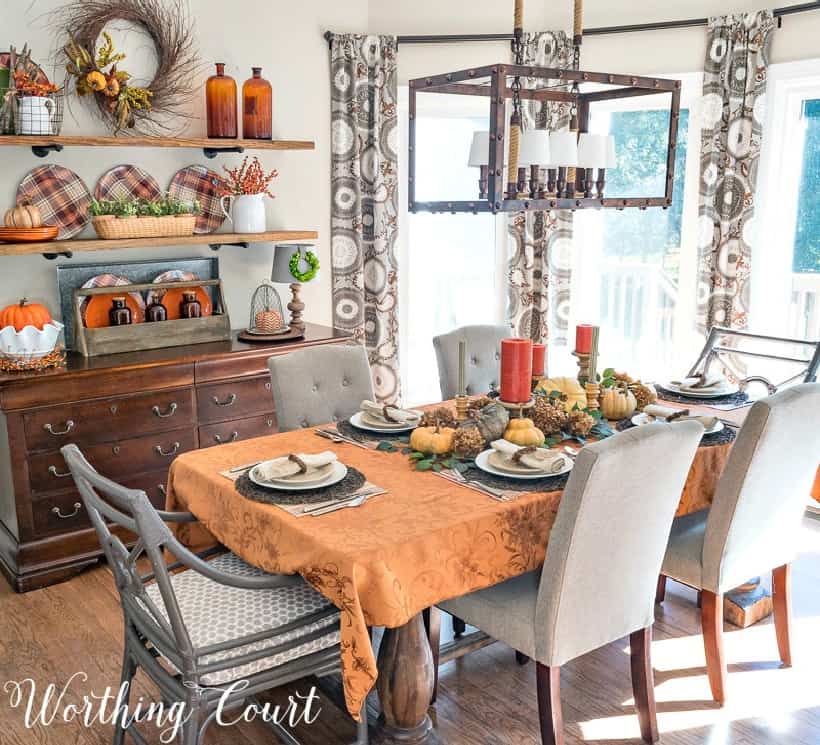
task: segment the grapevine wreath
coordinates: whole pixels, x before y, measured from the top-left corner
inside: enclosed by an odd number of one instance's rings
[[[289,261],[289,267],[291,275],[300,283],[308,282],[316,276],[319,268],[319,259],[312,251],[307,250],[303,257],[302,249],[299,249],[293,253]],[[299,266],[301,259],[307,263],[309,268],[303,272],[299,270]]]

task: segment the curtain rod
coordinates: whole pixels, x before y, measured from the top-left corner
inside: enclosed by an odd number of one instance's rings
[[[672,29],[704,26],[708,25],[708,18],[687,19],[627,25],[596,27],[583,29],[583,36],[591,36]],[[428,44],[474,42],[509,41],[513,39],[513,33],[504,33],[500,34],[462,34],[440,35],[397,35],[397,44]],[[784,16],[814,10],[820,10],[820,0],[778,8],[773,11],[773,15],[779,20]],[[330,43],[336,34],[328,30],[323,37]]]

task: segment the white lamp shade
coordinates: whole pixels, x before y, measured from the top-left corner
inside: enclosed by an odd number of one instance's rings
[[[290,244],[279,244],[275,246],[272,270],[270,280],[275,283],[285,283],[290,284],[299,282],[292,274],[290,270],[290,260],[294,253],[298,253],[301,249],[303,254],[308,250],[315,250],[314,244],[300,244],[292,243]],[[297,269],[301,272],[307,271],[309,267],[303,259]]]
[[[551,156],[550,163],[553,167],[571,167],[577,165],[578,157],[578,145],[575,133],[569,132],[554,132],[550,133],[549,144]]]
[[[468,167],[478,167],[489,164],[489,131],[476,131],[473,135],[472,143],[469,156]]]
[[[521,133],[519,152],[519,166],[526,166],[536,165],[546,167],[550,162],[550,145],[549,134],[544,130],[526,130]]]
[[[578,159],[577,166],[584,168],[603,168],[607,167],[608,157],[608,137],[605,135],[601,135],[586,133],[581,133],[578,142]]]
[[[614,136],[607,136],[607,148],[606,169],[617,168],[617,162],[615,142]]]

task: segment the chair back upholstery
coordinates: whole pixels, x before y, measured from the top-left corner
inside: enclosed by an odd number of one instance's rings
[[[467,394],[473,395],[486,393],[499,385],[499,375],[501,340],[511,336],[510,326],[498,325],[473,325],[458,328],[448,333],[433,338],[437,361],[442,399],[447,400],[457,396],[458,390],[459,341],[466,341],[466,368],[465,377]]]
[[[820,383],[804,383],[786,389],[756,402],[752,407],[733,446],[713,499],[706,526],[703,554],[703,588],[718,593],[731,589],[759,574],[792,561],[796,551],[796,538],[820,458]]]
[[[704,428],[695,420],[672,424],[658,423],[631,429],[581,449],[565,491],[550,536],[537,601],[535,643],[537,658],[544,664],[557,666],[652,624],[654,617],[654,598],[657,581],[676,509]]]
[[[286,431],[329,423],[347,418],[358,411],[362,400],[375,398],[366,348],[358,344],[320,346],[271,357],[268,361],[279,430]]]

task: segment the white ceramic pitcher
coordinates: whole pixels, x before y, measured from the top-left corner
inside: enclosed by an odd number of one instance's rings
[[[18,109],[18,114],[20,126],[20,134],[27,135],[54,135],[53,122],[56,106],[55,101],[47,97],[29,96],[20,98]]]
[[[227,195],[222,197],[220,201],[223,212],[233,226],[234,231],[238,233],[260,233],[266,231],[266,218],[265,207],[263,199],[265,195],[260,193],[249,195]],[[225,200],[230,200],[230,209],[226,208]]]

